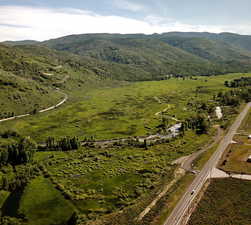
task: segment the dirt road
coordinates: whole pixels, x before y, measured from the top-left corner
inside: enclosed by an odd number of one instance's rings
[[[63,94],[64,95],[64,99],[60,101],[60,102],[55,105],[49,107],[45,109],[40,110],[39,113],[41,113],[49,111],[56,108],[65,103],[68,99],[68,95],[60,91],[57,91]],[[2,119],[1,118],[0,123],[3,122],[12,120],[26,117],[31,115],[33,114],[28,113],[27,114],[19,115],[7,118]]]

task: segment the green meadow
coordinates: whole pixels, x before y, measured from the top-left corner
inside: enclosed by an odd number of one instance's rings
[[[81,220],[83,224],[87,224],[92,221],[97,220],[102,224],[112,224],[116,225],[120,224],[118,221],[127,221],[128,224],[136,224],[134,220],[137,215],[141,212],[164,186],[173,179],[174,173],[176,166],[171,163],[181,156],[190,154],[203,146],[211,135],[212,130],[210,133],[199,136],[192,131],[188,131],[183,138],[174,140],[170,143],[152,146],[147,149],[129,147],[125,148],[95,149],[81,148],[76,151],[69,151],[65,152],[57,151],[52,151],[36,152],[32,163],[43,167],[43,172],[31,179],[24,188],[24,190],[11,192],[0,191],[0,204],[4,216],[21,217],[25,219],[27,225],[42,225],[59,224],[66,225],[75,211],[81,214]],[[105,217],[114,214],[118,218],[117,223],[111,218],[105,219]],[[122,213],[119,211],[128,209],[130,213]]]
[[[37,177],[30,182],[25,188],[19,203],[19,214],[25,215],[29,225],[37,225],[60,224],[65,224],[70,218],[72,214],[74,209],[71,203],[64,198],[59,191],[55,189],[49,180],[42,177]]]
[[[156,126],[160,125],[161,117],[158,113],[164,110],[167,115],[171,117],[173,116],[177,119],[183,119],[188,117],[194,113],[192,108],[187,107],[188,103],[196,104],[202,101],[209,103],[208,100],[212,99],[212,96],[222,90],[227,90],[224,86],[224,81],[243,76],[243,74],[230,74],[230,75],[207,77],[197,77],[194,79],[173,79],[162,81],[154,81],[133,83],[115,88],[103,88],[77,93],[81,96],[77,102],[70,101],[58,109],[47,113],[39,114],[34,116],[5,123],[0,129],[8,128],[13,129],[25,135],[31,136],[38,141],[43,141],[49,136],[59,137],[66,136],[77,136],[81,138],[93,136],[96,139],[106,139],[118,137],[124,137],[150,134],[156,132]],[[176,122],[170,119],[169,123],[172,124]],[[251,76],[251,74],[245,74],[245,76]]]
[[[187,155],[200,148],[207,142],[211,134],[198,136],[193,132],[189,130],[182,140],[178,139],[167,144],[163,144],[150,147],[146,150],[141,148],[136,148],[130,147],[119,149],[115,148],[105,149],[90,149],[82,148],[77,151],[63,152],[37,152],[33,161],[45,166],[47,175],[51,180],[61,191],[65,195],[67,195],[78,212],[82,214],[85,222],[95,219],[102,219],[102,216],[108,215],[114,212],[117,216],[121,216],[119,211],[128,207],[134,206],[134,212],[126,217],[129,224],[134,224],[134,219],[146,206],[149,200],[145,200],[153,198],[163,185],[173,179],[173,175],[176,165],[172,165],[172,161],[184,155]],[[111,221],[107,224],[118,224]],[[144,204],[138,205],[142,200]]]

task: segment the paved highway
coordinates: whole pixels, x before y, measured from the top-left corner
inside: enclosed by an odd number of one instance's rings
[[[203,147],[203,149],[196,152],[189,156],[185,161],[181,163],[181,168],[185,169],[187,171],[193,171],[193,167],[192,165],[194,160],[196,159],[203,153],[215,146],[221,139],[223,134],[223,131],[218,125],[217,130],[217,135],[212,139],[214,139],[213,143],[210,144],[205,147]]]
[[[188,188],[170,215],[165,222],[164,225],[181,225],[184,218],[188,210],[197,194],[198,194],[205,183],[207,179],[210,175],[212,169],[216,167],[221,157],[225,150],[232,140],[237,130],[241,124],[241,123],[249,111],[249,110],[251,106],[251,102],[247,104],[243,110],[238,116],[235,121],[229,129],[229,130],[225,137],[223,138],[214,154],[211,157],[205,165],[201,171],[196,177],[192,183]]]

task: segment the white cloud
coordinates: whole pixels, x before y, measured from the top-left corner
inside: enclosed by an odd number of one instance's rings
[[[175,20],[171,18],[161,17],[153,15],[149,15],[145,17],[144,20],[150,24],[153,25],[164,25],[171,24],[175,22]]]
[[[114,0],[114,6],[120,9],[124,10],[133,11],[131,12],[146,11],[147,9],[147,7],[143,5],[136,3],[125,0]]]
[[[159,17],[149,16],[142,20],[133,19],[117,16],[102,16],[89,11],[73,9],[61,9],[39,8],[15,6],[0,6],[0,30],[1,32],[0,41],[9,40],[22,40],[27,39],[44,40],[72,34],[89,33],[146,33],[144,34],[159,33],[173,31],[200,31],[217,32],[215,33],[226,31],[244,33],[251,32],[251,24],[234,27],[196,25],[185,24],[173,20]]]

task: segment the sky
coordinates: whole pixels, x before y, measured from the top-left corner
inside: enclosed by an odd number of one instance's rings
[[[143,33],[148,34],[175,31],[212,32],[216,33],[225,32],[230,32],[242,34],[251,34],[251,0],[67,0],[0,0],[0,41],[11,40],[36,40],[41,41],[73,34],[94,33]]]

